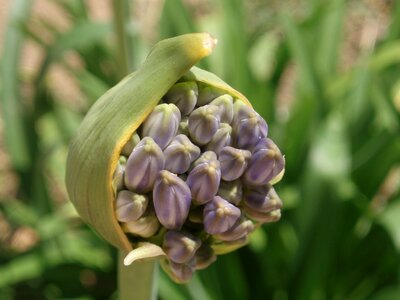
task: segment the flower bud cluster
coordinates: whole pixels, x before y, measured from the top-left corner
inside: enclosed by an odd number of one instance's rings
[[[167,256],[166,266],[170,275],[178,282],[187,282],[196,270],[205,268],[216,260],[217,248],[235,249],[247,243],[249,234],[260,224],[279,220],[282,203],[272,186],[283,174],[285,162],[283,155],[273,141],[268,136],[268,126],[264,119],[244,102],[231,96],[212,86],[197,82],[178,82],[171,88],[121,150],[121,156],[114,174],[113,185],[116,200],[114,205],[116,217],[132,242],[149,241],[162,247]]]

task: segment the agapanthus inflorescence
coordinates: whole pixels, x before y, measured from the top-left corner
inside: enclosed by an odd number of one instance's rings
[[[268,136],[268,126],[264,119],[247,104],[221,90],[201,82],[191,81],[178,81],[166,94],[122,149],[120,160],[114,173],[113,184],[115,192],[115,215],[132,243],[144,242],[148,241],[162,247],[167,257],[163,265],[176,282],[187,282],[196,270],[205,268],[215,261],[225,244],[227,249],[233,249],[246,244],[250,233],[261,224],[279,220],[282,203],[272,186],[282,175],[285,162],[283,155],[275,144]]]

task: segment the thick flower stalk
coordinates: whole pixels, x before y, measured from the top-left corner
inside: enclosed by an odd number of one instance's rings
[[[145,259],[160,258],[164,270],[178,283],[188,282],[196,270],[204,269],[216,260],[218,255],[232,251],[246,244],[251,233],[262,224],[279,220],[282,203],[272,185],[279,181],[284,171],[285,160],[280,150],[268,135],[268,124],[252,107],[246,98],[214,75],[193,66],[197,61],[211,52],[216,42],[207,34],[191,34],[163,41],[154,48],[141,69],[129,76],[98,100],[83,122],[80,133],[71,146],[67,169],[67,186],[71,199],[84,219],[90,224],[107,240],[126,254],[125,265]]]

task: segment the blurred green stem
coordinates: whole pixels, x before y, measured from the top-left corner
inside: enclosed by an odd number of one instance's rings
[[[114,25],[116,33],[117,45],[118,72],[119,77],[121,78],[125,76],[131,72],[132,61],[131,60],[132,50],[130,46],[129,48],[130,43],[128,42],[127,25],[129,23],[130,17],[129,1],[123,0],[113,0],[113,7]]]
[[[129,266],[125,266],[123,262],[125,255],[121,250],[119,253],[118,268],[118,278],[119,300],[150,300],[157,299],[157,291],[156,287],[158,268],[155,260],[152,260],[144,262],[136,262]]]

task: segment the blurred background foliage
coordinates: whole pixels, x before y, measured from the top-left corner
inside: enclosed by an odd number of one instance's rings
[[[281,1],[207,0],[98,1],[70,0],[1,0],[0,5],[1,26],[0,95],[0,299],[116,299],[116,252],[80,221],[67,199],[64,183],[65,161],[68,145],[85,113],[97,98],[129,72],[137,69],[156,40],[188,32],[209,31],[220,40],[214,54],[202,62],[201,66],[215,73],[246,95],[270,125],[270,134],[286,155],[286,176],[276,188],[285,204],[281,221],[264,227],[255,233],[249,246],[219,258],[216,264],[201,272],[187,285],[175,285],[160,271],[159,299],[233,299],[368,299],[381,300],[400,299],[400,129],[400,0],[297,0]]]

